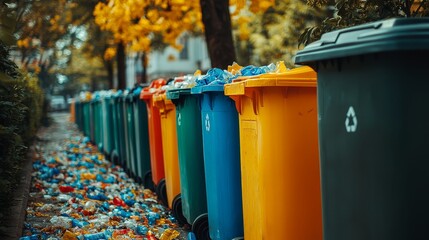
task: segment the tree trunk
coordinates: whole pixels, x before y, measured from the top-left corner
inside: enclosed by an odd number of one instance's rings
[[[106,61],[105,59],[105,65],[108,75],[108,87],[109,89],[113,89],[114,87],[113,82],[114,84],[114,77],[113,62],[112,60],[108,60]]]
[[[225,69],[236,60],[234,45],[232,35],[231,19],[229,9],[229,0],[200,0],[202,15],[202,20],[205,27],[205,34],[207,45],[212,67],[215,67]]]
[[[142,69],[141,83],[147,83],[147,63],[146,59],[147,53],[145,52],[143,52],[141,56],[141,60],[143,71]]]
[[[95,77],[91,77],[91,92],[93,92],[97,90],[97,81]]]
[[[125,48],[122,42],[117,45],[117,64],[118,84],[118,89],[125,89],[126,87],[126,69],[125,52]]]

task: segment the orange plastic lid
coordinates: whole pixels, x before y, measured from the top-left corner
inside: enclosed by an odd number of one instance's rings
[[[158,91],[161,91],[162,86],[163,86],[168,82],[164,79],[162,77],[151,82],[151,84],[147,87],[142,90],[140,94],[140,99],[147,100],[152,99],[152,95]]]

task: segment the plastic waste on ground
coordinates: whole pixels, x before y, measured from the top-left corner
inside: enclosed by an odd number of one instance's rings
[[[34,162],[30,197],[39,201],[31,201],[27,209],[27,217],[24,229],[24,235],[20,240],[45,239],[156,239],[168,240],[177,239],[182,231],[178,226],[177,222],[168,209],[159,203],[154,193],[138,184],[128,177],[122,168],[107,161],[102,154],[98,152],[95,146],[90,143],[88,137],[75,136],[59,144],[59,151],[48,154],[43,158]],[[43,222],[43,224],[34,223],[34,217]]]

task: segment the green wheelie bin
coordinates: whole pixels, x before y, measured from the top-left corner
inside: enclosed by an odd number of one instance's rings
[[[139,86],[132,91],[131,99],[134,115],[135,142],[135,168],[136,178],[138,182],[143,184],[145,188],[154,189],[151,172],[151,168],[149,142],[148,123],[147,110],[146,103],[140,99],[140,95],[143,88],[148,86],[146,84]]]
[[[123,124],[125,151],[124,160],[125,158],[125,165],[123,166],[127,174],[132,178],[134,177],[134,176],[131,170],[132,168],[132,161],[133,157],[132,148],[132,143],[135,135],[134,131],[133,120],[134,118],[132,108],[130,107],[131,105],[128,98],[130,92],[127,88],[127,90],[125,90],[122,99],[122,104]]]
[[[125,167],[126,163],[125,164],[126,155],[125,134],[123,106],[123,91],[119,90],[114,94],[112,98],[113,108],[113,115],[114,137],[114,148],[111,154],[111,161],[115,164]]]
[[[173,206],[181,202],[182,206],[183,215],[192,226],[193,232],[200,232],[196,229],[204,228],[208,229],[206,188],[205,180],[203,146],[201,118],[201,112],[199,96],[195,95],[191,95],[191,88],[185,89],[172,89],[167,91],[167,98],[173,102],[176,108],[176,121],[177,129],[178,151],[181,189],[181,196],[174,199]],[[205,232],[208,233],[207,229]]]
[[[427,239],[429,235],[429,150],[429,128],[426,128],[429,83],[428,79],[429,53],[429,18],[405,18],[380,21],[338,30],[324,34],[319,41],[312,43],[297,53],[296,63],[308,65],[316,71],[318,76],[318,120],[321,172],[323,227],[324,239],[332,240],[349,239],[388,239],[392,240],[407,239]]]
[[[133,92],[131,89],[125,97],[125,107],[126,115],[125,117],[127,125],[127,140],[128,138],[127,144],[128,142],[127,149],[128,155],[127,159],[127,163],[129,170],[129,175],[136,180],[137,176],[136,159],[136,137],[135,120],[134,113],[135,115],[133,104]]]

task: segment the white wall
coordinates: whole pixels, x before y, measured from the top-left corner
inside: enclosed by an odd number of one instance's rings
[[[129,54],[127,54],[126,61],[126,88],[131,88],[135,85],[136,81],[136,58],[137,54],[133,53]]]
[[[201,70],[206,70],[210,68],[210,61],[208,55],[205,39],[201,37],[192,37],[188,37],[188,56],[185,60],[180,58],[180,52],[175,49],[171,47],[167,47],[164,51],[151,52],[149,56],[148,70],[147,72],[148,76],[148,80],[152,80],[159,77],[164,77],[166,78],[173,77],[185,74],[192,74],[200,67]],[[199,62],[200,66],[197,66]],[[141,68],[137,70],[141,70]]]

